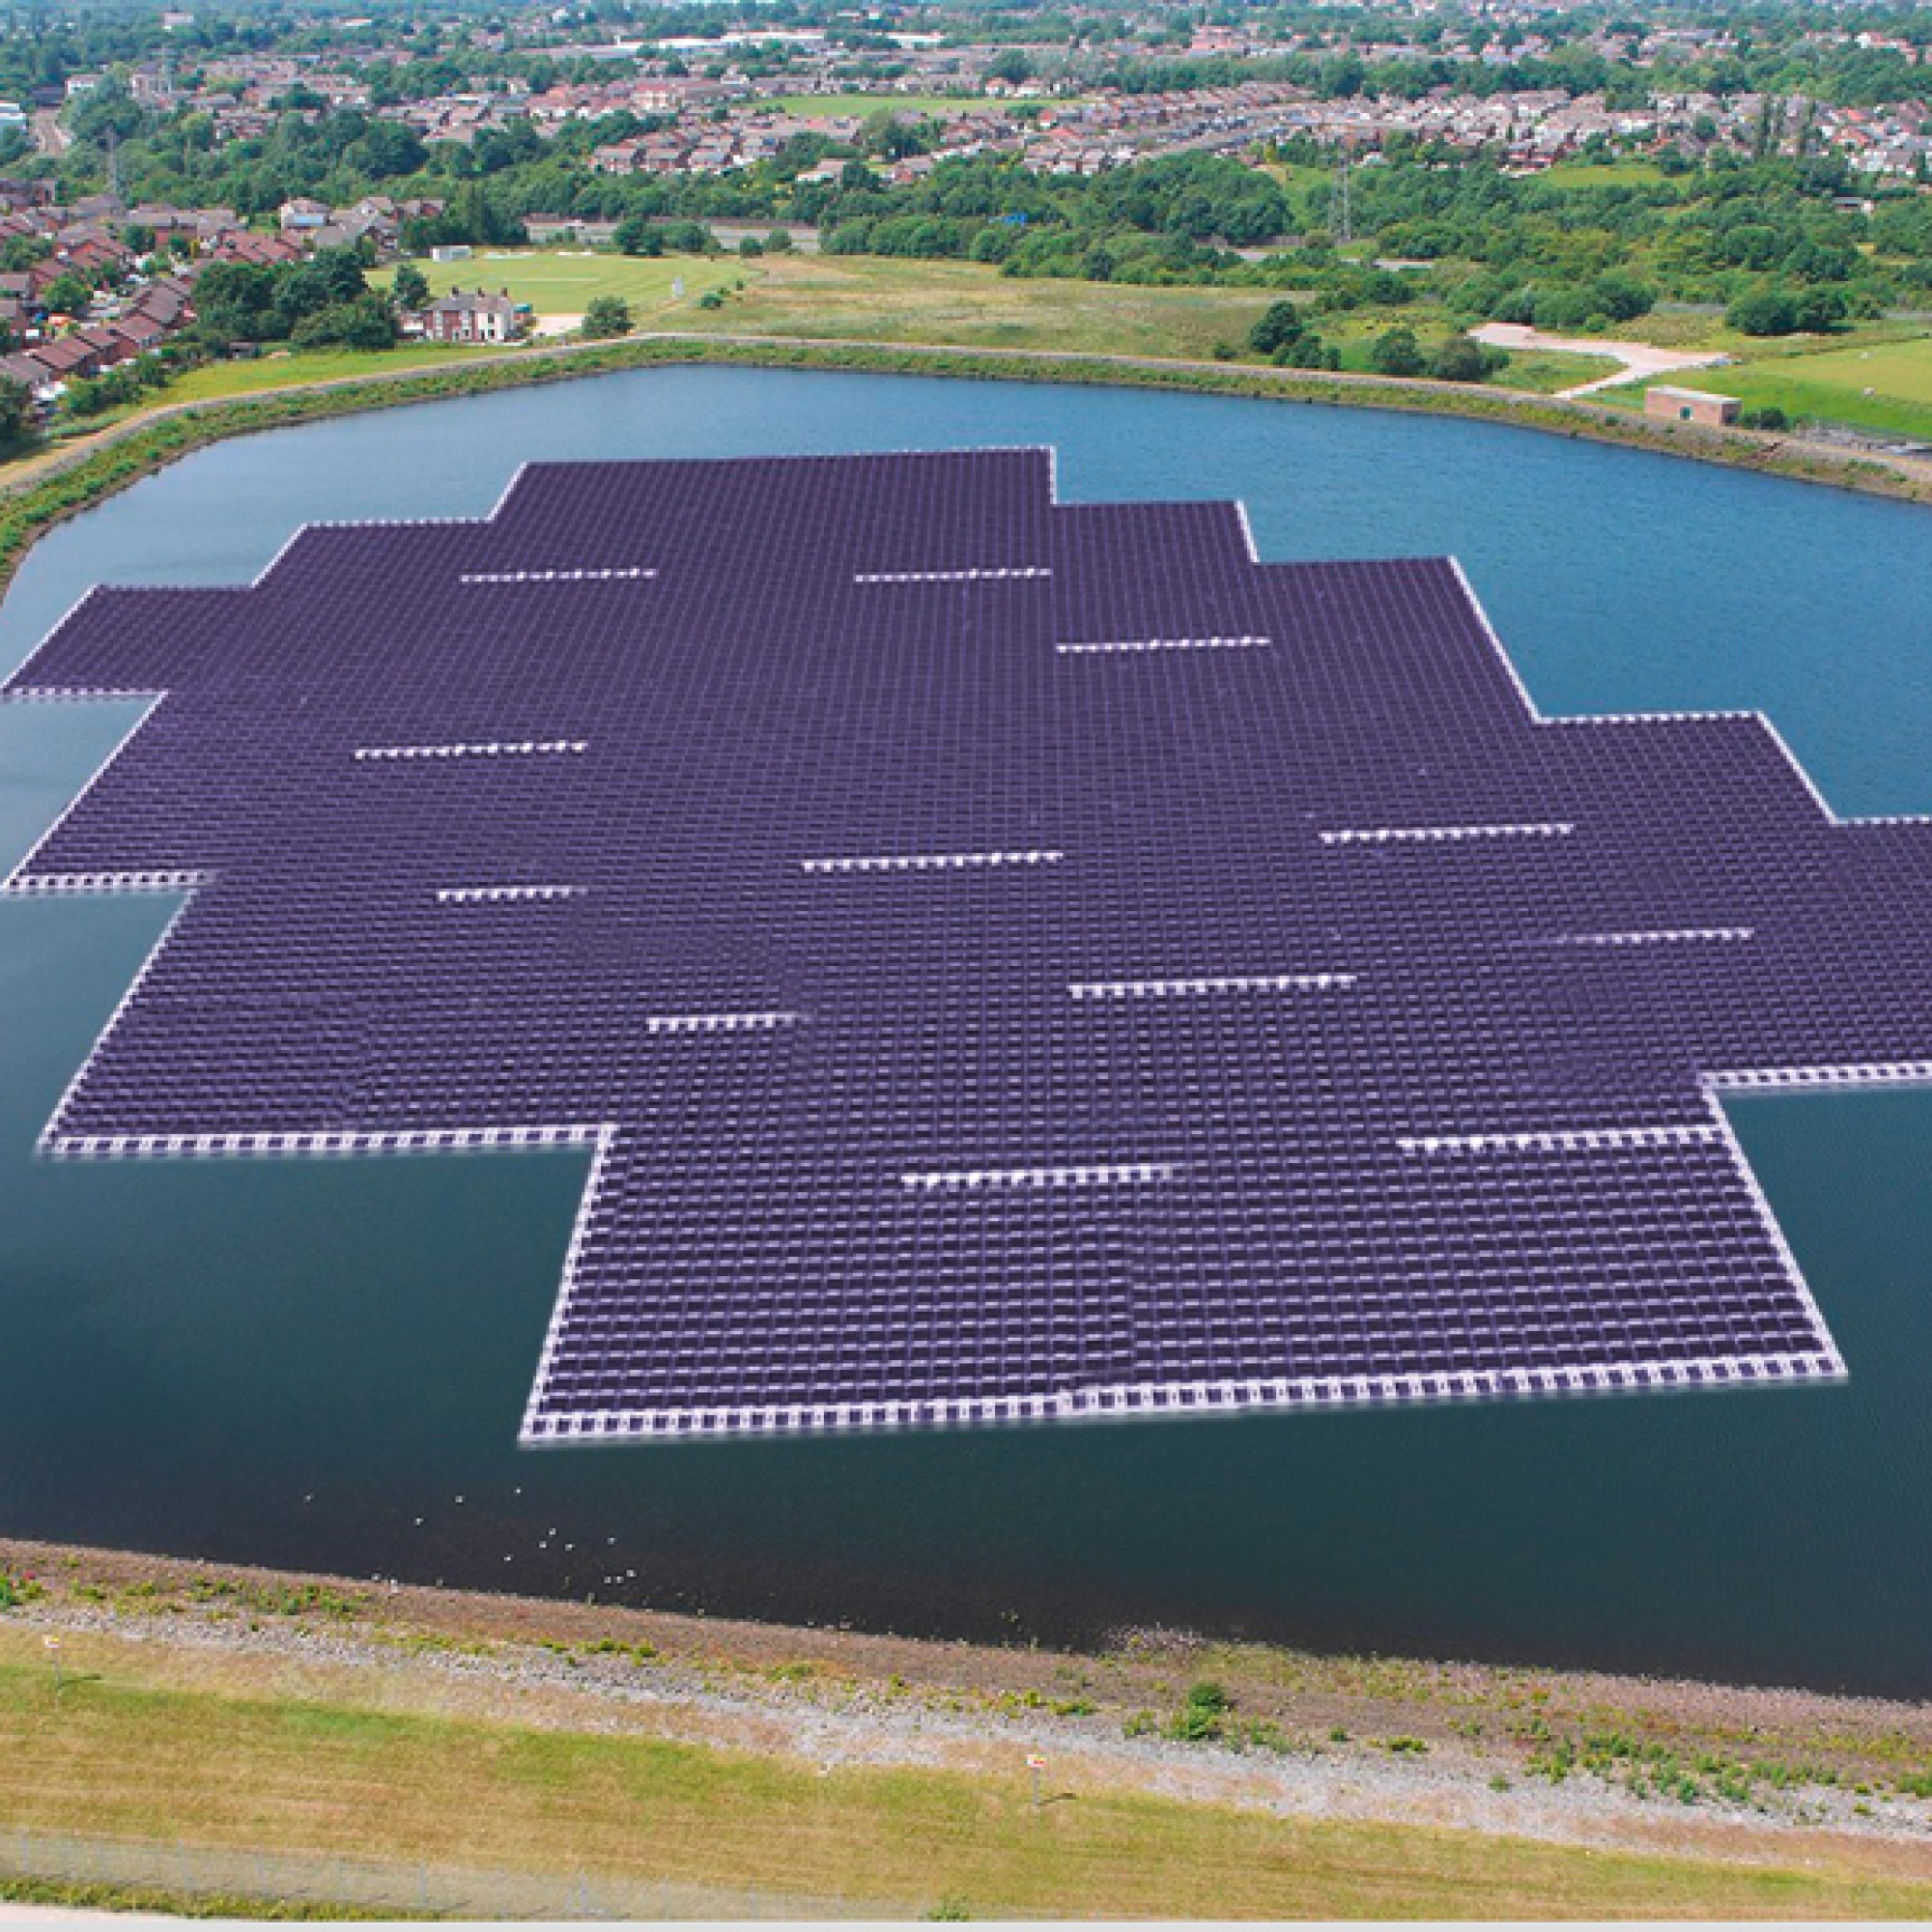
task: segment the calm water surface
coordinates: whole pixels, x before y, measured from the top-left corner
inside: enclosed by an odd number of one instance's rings
[[[1853,1371],[1843,1387],[920,1436],[520,1454],[513,1444],[584,1172],[581,1155],[53,1166],[31,1158],[33,1140],[169,915],[172,900],[0,901],[0,1530],[179,1552],[936,1632],[1082,1636],[1131,1622],[1188,1624],[1339,1646],[1932,1692],[1932,1094],[1751,1100],[1733,1116]],[[1458,554],[1545,710],[1764,707],[1841,811],[1932,810],[1932,516],[1921,510],[1490,426],[1232,400],[856,377],[710,370],[641,373],[308,427],[207,451],[47,539],[0,608],[0,663],[16,661],[90,583],[247,580],[304,520],[482,514],[526,459],[808,452],[1023,442],[1057,444],[1064,497],[1241,497],[1269,558]],[[0,708],[0,869],[26,850],[136,717],[128,705]]]

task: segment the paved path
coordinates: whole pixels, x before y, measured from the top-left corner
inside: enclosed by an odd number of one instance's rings
[[[1613,358],[1623,365],[1617,373],[1556,392],[1559,399],[1575,399],[1639,379],[1727,362],[1730,358],[1722,352],[1683,352],[1641,343],[1604,338],[1569,338],[1548,334],[1526,326],[1492,322],[1472,332],[1479,341],[1510,351],[1545,351]]]

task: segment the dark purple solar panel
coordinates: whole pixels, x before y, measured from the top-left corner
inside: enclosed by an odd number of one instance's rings
[[[6,689],[14,697],[165,693],[144,724],[8,883],[10,892],[195,889],[45,1131],[56,1155],[270,1152],[570,1143],[597,1150],[525,1438],[838,1428],[1831,1377],[1843,1367],[1714,1099],[1722,1091],[1932,1076],[1932,826],[1834,819],[1761,717],[1539,718],[1452,561],[1262,566],[1233,505],[1055,505],[1046,451],[532,468],[486,523],[306,529],[248,590],[102,590],[79,605]]]

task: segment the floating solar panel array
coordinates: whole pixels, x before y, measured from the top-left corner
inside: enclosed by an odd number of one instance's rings
[[[125,890],[189,894],[45,1131],[55,1155],[234,1154],[576,1144],[595,1157],[523,1434],[526,1441],[952,1423],[1826,1378],[1843,1367],[1716,1101],[1722,1092],[1932,1076],[1932,824],[1836,820],[1760,716],[1539,717],[1453,561],[1262,565],[1232,504],[1059,505],[1047,451],[1001,452],[531,468],[485,522],[306,528],[251,588],[95,592],[6,688],[14,698],[158,694],[144,723],[8,883],[14,893]]]

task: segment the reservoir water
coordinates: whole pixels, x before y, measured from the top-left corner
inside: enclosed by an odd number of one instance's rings
[[[1346,1648],[1932,1693],[1932,1093],[1817,1096],[1738,1103],[1732,1117],[1852,1370],[1844,1386],[1078,1428],[520,1454],[514,1440],[586,1165],[581,1154],[49,1165],[32,1143],[167,919],[172,899],[0,901],[0,1532],[194,1555],[936,1633],[1075,1639],[1154,1622]],[[303,521],[485,514],[522,461],[1053,443],[1064,498],[1240,497],[1264,557],[1458,554],[1545,711],[1763,707],[1843,813],[1932,810],[1932,519],[1921,509],[1483,424],[1217,398],[717,369],[639,373],[348,419],[214,447],[56,532],[32,554],[0,611],[0,662],[14,664],[91,583],[245,582]],[[130,704],[0,707],[0,870],[24,852],[137,718]]]

